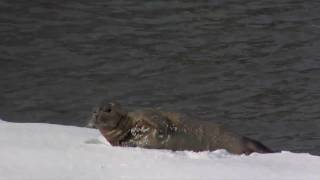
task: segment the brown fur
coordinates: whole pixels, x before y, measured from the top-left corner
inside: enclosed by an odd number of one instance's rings
[[[210,151],[218,149],[225,149],[231,153],[240,154],[249,154],[253,152],[266,153],[272,152],[271,150],[259,142],[242,136],[230,131],[218,124],[206,121],[197,120],[191,119],[183,114],[172,112],[164,112],[151,109],[126,113],[117,103],[110,103],[108,104],[103,104],[94,112],[90,123],[100,130],[104,137],[114,146],[128,146],[158,149],[185,150],[200,151]]]

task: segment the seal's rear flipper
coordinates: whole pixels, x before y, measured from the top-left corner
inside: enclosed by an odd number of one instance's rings
[[[271,153],[275,152],[261,143],[255,140],[248,138],[245,137],[245,143],[247,148],[249,148],[243,153],[248,154],[250,154],[254,152],[261,153]]]

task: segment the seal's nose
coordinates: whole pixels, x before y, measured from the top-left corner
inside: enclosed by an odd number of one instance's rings
[[[94,120],[90,119],[88,122],[88,125],[87,123],[86,127],[91,128],[96,128]]]

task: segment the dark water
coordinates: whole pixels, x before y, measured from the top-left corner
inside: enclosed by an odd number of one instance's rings
[[[93,107],[103,99],[115,99],[130,109],[145,107],[155,107],[187,113],[205,119],[222,123],[242,134],[258,139],[274,149],[279,149],[320,154],[320,1],[316,0],[271,0],[267,1],[245,0],[210,0],[184,1],[170,0],[166,1],[114,0],[25,1],[9,0],[0,0],[0,117],[8,121],[29,122],[43,122],[83,126]]]

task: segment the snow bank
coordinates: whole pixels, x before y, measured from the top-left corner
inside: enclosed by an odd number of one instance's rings
[[[197,153],[188,151],[174,152],[166,150],[151,150],[136,148],[111,147],[97,131],[93,129],[57,125],[28,123],[11,123],[0,121],[0,179],[11,180],[36,179],[61,179],[65,180],[100,179],[106,180],[123,179],[197,179],[271,179],[297,179],[320,180],[320,157],[307,154],[300,154],[288,152],[284,152],[271,154],[254,154],[247,156],[232,155],[223,150],[211,152],[203,152]]]

